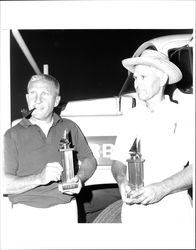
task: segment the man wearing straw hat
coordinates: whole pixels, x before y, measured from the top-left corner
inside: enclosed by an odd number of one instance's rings
[[[138,98],[138,105],[122,118],[122,121],[113,153],[112,173],[118,184],[121,193],[122,201],[118,201],[109,207],[98,216],[94,222],[100,223],[112,222],[122,222],[129,225],[130,239],[130,246],[137,247],[181,247],[192,246],[193,229],[192,224],[193,209],[187,191],[192,185],[192,171],[194,143],[193,135],[194,121],[190,121],[187,114],[182,114],[182,110],[179,105],[171,101],[164,93],[166,84],[174,84],[182,79],[182,74],[179,68],[171,62],[165,54],[154,50],[147,49],[139,56],[126,59],[122,61],[123,66],[129,71],[133,73],[134,81],[134,85]],[[139,139],[141,147],[140,153],[144,161],[144,186],[135,190],[131,189],[127,176],[127,159],[130,159],[129,151],[135,139]],[[162,239],[163,235],[164,228],[164,240]]]

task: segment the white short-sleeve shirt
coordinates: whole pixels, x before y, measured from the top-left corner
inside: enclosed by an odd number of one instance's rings
[[[144,165],[144,185],[154,182],[160,181],[183,169],[187,162],[192,162],[194,146],[194,135],[192,134],[191,122],[184,113],[179,105],[170,101],[169,98],[166,98],[158,104],[153,113],[144,105],[140,105],[132,110],[122,118],[119,129],[115,146],[112,155],[112,160],[118,160],[127,165],[127,159],[130,158],[129,151],[136,137],[140,140],[142,158],[145,160]]]

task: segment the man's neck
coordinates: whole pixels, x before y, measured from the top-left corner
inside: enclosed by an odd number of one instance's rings
[[[150,111],[150,112],[154,112],[157,106],[158,105],[165,99],[164,95],[160,95],[162,96],[155,96],[155,98],[151,98],[151,99],[145,102],[146,106]]]
[[[42,125],[50,124],[52,122],[53,118],[52,114],[51,116],[44,120],[40,120],[33,117],[32,117],[29,119],[32,124],[36,124],[41,126]]]
[[[52,117],[49,119],[43,121],[43,120],[32,119],[34,118],[32,117],[31,116],[30,121],[33,125],[36,125],[40,127],[47,138],[47,136],[49,131],[52,125],[53,121],[53,117]]]

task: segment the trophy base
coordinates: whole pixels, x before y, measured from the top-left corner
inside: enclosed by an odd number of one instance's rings
[[[78,188],[79,184],[78,186],[78,183],[73,182],[70,182],[66,183],[60,183],[59,186],[59,191],[63,192],[63,191],[71,189]]]

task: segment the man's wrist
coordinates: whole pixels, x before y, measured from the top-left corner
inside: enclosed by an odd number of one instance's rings
[[[78,179],[78,182],[82,182],[81,183],[83,187],[85,181],[83,177],[79,174],[76,175]]]
[[[117,182],[119,186],[122,184],[127,182],[126,176],[118,176],[117,178]]]
[[[162,182],[159,182],[160,189],[163,195],[164,198],[165,196],[171,193],[171,189],[168,184],[164,181],[160,181]]]
[[[48,184],[44,182],[42,176],[42,175],[40,172],[39,174],[33,175],[32,178],[35,182],[35,183],[39,185],[43,185]]]

